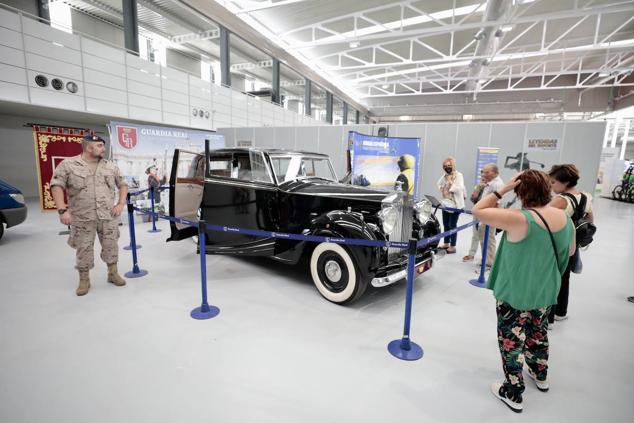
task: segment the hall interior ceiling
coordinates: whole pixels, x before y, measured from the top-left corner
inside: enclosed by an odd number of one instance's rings
[[[373,116],[380,118],[430,116],[517,114],[607,111],[614,106],[614,98],[629,94],[634,88],[634,0],[427,0],[417,1],[355,0],[215,0],[236,16],[322,75],[349,96],[368,108]],[[152,31],[176,42],[173,47],[189,53],[218,57],[217,26],[203,13],[198,13],[181,0],[138,0],[140,31]],[[121,26],[121,0],[56,0]],[[245,47],[232,52],[232,63],[258,63],[257,55]],[[243,70],[245,74],[265,79],[271,69],[264,65]],[[298,85],[295,89],[300,97],[304,88]]]

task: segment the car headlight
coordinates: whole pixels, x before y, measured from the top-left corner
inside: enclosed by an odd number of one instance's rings
[[[397,209],[393,206],[384,206],[381,211],[378,212],[378,216],[381,222],[382,230],[388,235],[392,233],[397,222],[399,214]]]
[[[423,200],[415,204],[414,207],[418,220],[423,224],[429,219],[432,213],[432,207],[431,203],[427,200],[423,199]]]
[[[15,201],[20,204],[25,204],[24,198],[23,194],[17,193],[12,193],[8,195]]]

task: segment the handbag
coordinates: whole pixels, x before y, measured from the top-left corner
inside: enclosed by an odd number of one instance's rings
[[[571,264],[571,272],[578,274],[582,273],[583,267],[583,266],[580,254],[580,250],[581,249],[577,248],[575,253],[570,259],[572,263]]]
[[[556,243],[554,239],[554,237],[550,228],[543,216],[538,212],[534,209],[526,209],[532,211],[541,219],[541,220],[544,224],[546,228],[548,231],[551,241],[556,261],[557,265],[557,269],[561,276],[560,264],[560,261],[557,252]]]

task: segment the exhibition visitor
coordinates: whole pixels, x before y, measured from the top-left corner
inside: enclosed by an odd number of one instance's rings
[[[504,182],[499,175],[499,170],[497,164],[486,164],[482,170],[482,176],[485,182],[482,194],[482,197],[486,196],[491,193],[502,188],[504,186]],[[495,257],[496,243],[496,227],[490,227],[489,230],[488,245],[484,247],[485,229],[486,225],[479,224],[478,227],[478,235],[482,251],[486,251],[486,269],[490,271]],[[501,204],[501,200],[498,200],[496,205],[498,208]]]
[[[456,162],[453,157],[449,157],[442,162],[444,173],[440,178],[437,183],[438,188],[442,195],[442,203],[444,207],[460,209],[464,209],[465,205],[465,190],[463,174],[457,171]],[[442,212],[444,231],[448,231],[456,228],[460,213],[449,211],[443,209]],[[446,249],[447,254],[456,253],[457,233],[454,234],[444,238],[444,245],[439,248]]]
[[[55,170],[50,183],[52,195],[58,210],[60,223],[71,226],[68,244],[76,250],[76,268],[79,273],[79,284],[75,295],[82,296],[88,293],[90,286],[89,272],[94,266],[94,245],[95,235],[98,235],[101,246],[101,258],[107,265],[107,281],[117,286],[123,286],[127,283],[118,273],[117,265],[118,259],[119,217],[125,205],[128,188],[126,181],[121,177],[118,167],[111,161],[105,159],[105,140],[95,135],[86,135],[82,142],[82,153],[77,156],[64,159]],[[115,206],[115,187],[119,190],[118,200]],[[68,198],[68,205],[65,204],[64,191]]]
[[[478,229],[479,225],[477,224],[472,226],[472,238],[471,242],[470,249],[467,255],[462,258],[463,262],[473,261],[476,253],[478,249],[479,241]],[[475,186],[470,197],[471,202],[475,204],[481,199],[486,182],[483,178],[483,169],[480,172],[480,179],[479,184]]]
[[[580,176],[579,172],[576,166],[572,164],[564,164],[560,165],[554,165],[549,172],[552,186],[552,190],[556,195],[551,202],[551,206],[564,210],[575,224],[579,219],[584,218],[589,222],[593,222],[592,196],[588,193],[583,193],[577,190],[576,186]],[[552,325],[556,319],[558,321],[565,320],[568,316],[569,283],[571,271],[576,267],[580,270],[581,260],[579,249],[575,248],[575,253],[570,259],[565,271],[562,276],[561,287],[557,299],[557,304],[553,306],[549,316],[549,321]]]
[[[490,388],[493,394],[515,412],[521,412],[523,408],[522,397],[525,387],[522,370],[525,361],[528,367],[528,374],[534,381],[538,389],[544,392],[549,389],[547,376],[549,353],[549,345],[547,332],[549,308],[556,303],[562,275],[575,248],[574,229],[571,219],[561,210],[551,206],[551,186],[548,174],[535,170],[527,170],[512,178],[498,190],[488,193],[473,207],[473,216],[482,223],[505,230],[486,286],[493,291],[496,302],[498,343],[505,377],[503,383],[493,383]],[[505,209],[497,207],[498,200],[513,190],[522,203],[523,209]]]

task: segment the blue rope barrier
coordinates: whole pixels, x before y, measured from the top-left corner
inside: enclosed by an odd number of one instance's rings
[[[417,247],[417,243],[415,239],[410,239],[408,245],[408,262],[407,275],[406,298],[403,335],[401,339],[397,339],[390,342],[387,347],[389,352],[395,357],[404,360],[411,361],[421,359],[424,353],[422,347],[410,340],[411,311],[412,307],[415,258]]]
[[[486,281],[485,276],[486,264],[488,249],[489,236],[490,228],[488,224],[485,227],[483,247],[481,249],[482,257],[481,264],[480,273],[477,279],[469,280],[469,283],[475,287],[482,288],[486,287]]]
[[[161,232],[161,229],[157,229],[156,227],[156,223],[155,202],[155,196],[154,192],[155,192],[154,188],[151,187],[149,192],[150,192],[151,207],[151,211],[152,229],[148,230],[148,232],[153,233]]]
[[[133,267],[131,271],[124,274],[125,277],[132,278],[136,278],[144,276],[148,274],[148,271],[140,269],[138,265],[137,251],[136,242],[134,220],[133,211],[134,213],[134,207],[131,202],[131,196],[127,195],[127,201],[128,217],[130,240],[130,249],[132,252]]]
[[[201,306],[194,309],[190,312],[191,317],[197,320],[203,320],[210,319],[218,315],[220,312],[219,308],[208,304],[207,293],[206,259],[206,244],[205,222],[200,220],[198,227],[199,240],[199,249],[201,272],[201,283],[202,299]]]

